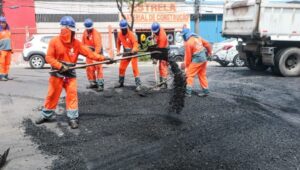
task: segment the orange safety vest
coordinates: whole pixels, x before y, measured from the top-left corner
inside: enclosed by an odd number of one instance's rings
[[[160,30],[159,35],[155,36],[156,43],[158,48],[167,48],[169,45],[167,35],[164,29],[162,28],[160,28]]]
[[[120,32],[118,33],[117,46],[117,51],[119,54],[121,45],[123,45],[124,48],[128,48],[133,50],[134,51],[138,51],[138,46],[139,46],[136,38],[134,34],[128,29],[128,31],[126,35],[124,35]]]
[[[59,70],[62,66],[61,62],[63,62],[69,64],[76,64],[78,59],[78,55],[80,54],[85,56],[93,60],[105,60],[104,56],[91,52],[87,47],[82,44],[79,40],[75,39],[69,44],[67,44],[63,43],[59,36],[56,36],[50,41],[46,57],[46,61],[53,67]]]
[[[8,30],[4,30],[0,32],[0,50],[4,50],[7,51],[12,50],[11,36],[11,32]]]
[[[189,65],[192,61],[192,55],[200,52],[204,50],[205,47],[209,55],[210,54],[211,54],[212,49],[210,44],[205,40],[199,37],[196,37],[192,36],[187,40],[184,45],[185,47],[185,66],[187,69]]]
[[[82,42],[83,44],[94,48],[96,53],[99,54],[101,52],[102,46],[102,42],[101,33],[97,31],[97,30],[93,28],[91,33],[89,35],[87,30],[84,31],[82,37]]]

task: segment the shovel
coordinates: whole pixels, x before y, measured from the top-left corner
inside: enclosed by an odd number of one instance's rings
[[[141,54],[132,55],[130,56],[117,58],[112,60],[112,61],[116,61],[129,59],[143,56],[153,54],[157,54],[162,52],[158,51],[151,51],[153,52],[149,52]],[[91,64],[87,64],[79,66],[70,67],[69,70],[77,69],[81,68],[85,68],[91,66],[93,66],[101,64],[107,64],[111,62],[110,60],[105,60],[107,61],[96,62]],[[60,71],[58,70],[54,70],[50,71],[50,73],[56,73]]]
[[[148,88],[145,87],[143,88],[139,91],[138,90],[138,94],[142,97],[146,97],[149,92],[154,89],[171,80],[172,78],[171,77],[155,85]]]
[[[10,148],[8,148],[3,154],[2,156],[0,153],[0,168],[4,166],[6,162],[7,158]]]

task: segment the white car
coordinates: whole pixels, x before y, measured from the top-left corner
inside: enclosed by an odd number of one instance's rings
[[[49,40],[50,41],[55,35],[39,34],[35,34],[37,35],[34,35],[24,44],[24,48],[22,54],[23,58],[25,61],[29,61],[31,68],[38,69],[43,68],[46,62],[45,60],[45,56],[47,52]],[[78,59],[78,63],[84,63],[86,62],[86,58],[83,56],[79,55]]]
[[[239,58],[238,52],[236,49],[236,45],[238,44],[238,40],[233,38],[229,39],[228,39],[222,42],[213,44],[213,55],[212,60],[213,60],[219,63],[220,65],[225,67],[231,63],[235,64],[233,65],[239,67],[245,66],[245,62]]]

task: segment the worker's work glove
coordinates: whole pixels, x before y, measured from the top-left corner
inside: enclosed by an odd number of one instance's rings
[[[207,59],[208,61],[212,61],[212,54],[207,52],[206,53]]]
[[[138,50],[139,49],[132,49],[131,52],[133,55],[137,54]]]
[[[65,65],[67,64],[62,63],[62,67],[60,68],[59,73],[63,73],[69,70],[69,66]]]
[[[136,52],[131,51],[131,55],[136,55],[138,53]]]
[[[185,70],[185,64],[183,63],[181,63],[180,68],[181,70]]]
[[[207,61],[212,61],[212,60],[211,56],[207,56]]]
[[[116,61],[109,57],[105,57],[105,60],[110,62],[107,62],[107,64],[112,64],[116,62]]]
[[[207,59],[208,61],[212,61],[212,56],[211,55],[207,55]]]
[[[155,65],[157,64],[157,60],[156,59],[152,59],[152,64]]]

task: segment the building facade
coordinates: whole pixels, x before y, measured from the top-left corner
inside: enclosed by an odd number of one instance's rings
[[[79,38],[84,29],[83,24],[84,19],[89,18],[93,19],[96,28],[103,33],[103,38],[105,42],[108,37],[109,26],[111,26],[113,30],[118,28],[118,22],[122,17],[119,12],[115,0],[88,0],[84,1],[80,0],[17,0],[11,1],[7,0],[3,0],[3,11],[5,15],[10,23],[12,28],[14,28],[13,32],[17,37],[18,41],[14,41],[16,49],[22,48],[27,36],[34,33],[43,34],[57,34],[59,31],[59,21],[62,16],[66,15],[70,15],[77,21],[77,30]],[[193,18],[194,8],[194,4],[183,0],[147,0],[147,2],[135,8],[135,18],[134,31],[139,32],[150,31],[151,22],[156,21],[160,22],[162,26],[168,30],[170,40],[175,38],[175,33],[181,30],[184,24],[193,29],[194,23]],[[220,32],[222,20],[222,13],[223,7],[219,4],[206,4],[202,3],[200,10],[200,35],[211,42],[217,42],[222,40]],[[130,18],[129,8],[124,4],[123,10],[130,23]]]

